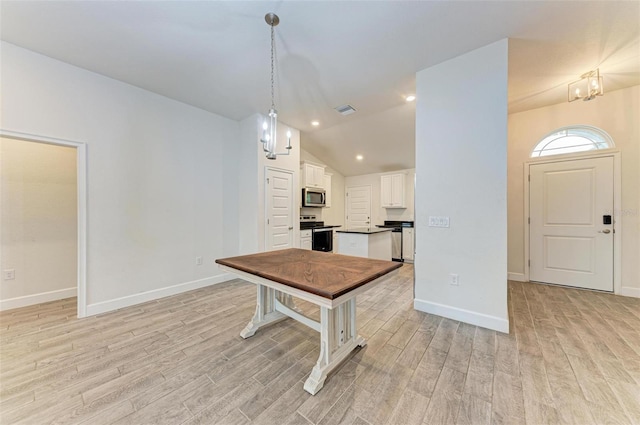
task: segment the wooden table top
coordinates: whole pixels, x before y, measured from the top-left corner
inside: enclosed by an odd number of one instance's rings
[[[221,259],[217,259],[216,263],[249,273],[329,299],[335,299],[402,266],[402,263],[307,250],[293,248]]]

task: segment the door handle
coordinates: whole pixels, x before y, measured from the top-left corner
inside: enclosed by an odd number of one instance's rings
[[[288,230],[293,230],[293,227],[288,227]]]
[[[608,229],[603,229],[605,230],[599,231],[597,232],[600,233],[608,234],[612,231]]]

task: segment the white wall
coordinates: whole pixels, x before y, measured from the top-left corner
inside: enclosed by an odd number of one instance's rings
[[[239,126],[236,122],[3,42],[1,47],[2,97],[2,129],[87,143],[88,156],[87,300],[89,315],[220,281],[226,277],[212,261],[230,253],[224,246],[239,246],[238,238],[224,240],[238,233],[225,229],[228,208],[234,201],[228,186],[230,169],[240,174],[244,171],[237,157],[225,157],[224,153],[234,151],[226,146],[239,141]],[[205,258],[203,266],[195,266],[196,255]]]
[[[622,206],[615,211],[616,220],[623,220],[623,232],[619,235],[622,239],[622,285],[628,295],[640,295],[640,229],[640,85],[629,88],[610,92],[589,102],[579,102],[565,103],[509,115],[508,174],[508,238],[509,242],[508,271],[515,276],[522,275],[524,271],[524,185],[523,168],[534,146],[547,134],[561,127],[573,125],[588,125],[600,128],[608,133],[621,153],[622,171]]]
[[[505,39],[417,73],[416,138],[416,204],[415,308],[424,311],[504,332],[509,330],[507,307],[507,79],[508,41]],[[450,228],[427,227],[429,216],[450,216]],[[450,273],[459,274],[459,286],[449,285]]]
[[[343,226],[345,215],[344,211],[345,207],[345,177],[340,173],[326,164],[322,161],[307,151],[301,149],[300,154],[300,161],[307,161],[325,166],[325,173],[332,173],[331,196],[331,207],[327,208],[301,208],[301,215],[309,214],[316,215],[318,221],[323,221],[329,225],[339,225]],[[298,188],[299,196],[301,196],[300,187]]]
[[[414,209],[414,191],[415,169],[407,169],[384,173],[378,173],[345,177],[345,187],[364,186],[371,186],[372,194],[371,204],[372,212],[372,225],[384,224],[384,220],[406,221],[414,221],[415,216]],[[406,174],[405,180],[406,196],[406,204],[407,208],[383,208],[381,205],[381,176],[384,174],[392,174],[394,173],[402,173]]]
[[[77,213],[76,152],[75,148],[23,141],[0,137],[0,192],[2,209],[0,270],[15,269],[15,280],[3,280],[0,284],[0,305],[2,309],[13,308],[35,303],[75,296],[77,287]]]

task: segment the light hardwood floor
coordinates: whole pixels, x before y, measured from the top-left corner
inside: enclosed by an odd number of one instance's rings
[[[513,424],[602,424],[640,424],[640,300],[536,284],[509,283],[509,310],[512,332],[507,335],[412,310],[412,267],[407,264],[393,281],[368,292],[357,301],[360,333],[368,338],[368,345],[345,362],[315,397],[303,391],[302,385],[318,356],[318,335],[290,319],[258,332],[254,337],[243,341],[238,335],[254,311],[255,286],[237,280],[83,320],[76,319],[75,298],[0,313],[0,423],[5,424],[246,424]],[[301,304],[309,313],[317,314],[313,306]]]

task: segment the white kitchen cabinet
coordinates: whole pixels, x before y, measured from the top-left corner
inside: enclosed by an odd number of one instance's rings
[[[325,174],[323,166],[307,162],[303,162],[301,165],[302,187],[315,188],[324,188],[324,176]]]
[[[414,234],[414,228],[403,227],[402,232],[403,232],[402,237],[402,245],[403,259],[408,262],[414,262],[414,243],[415,239]]]
[[[388,174],[381,176],[381,206],[384,208],[406,208],[405,174]]]
[[[323,186],[325,190],[326,202],[325,207],[327,208],[331,207],[331,200],[332,174],[330,173],[325,173],[323,177],[323,182],[324,180]]]
[[[300,233],[300,247],[301,249],[305,249],[312,250],[312,230],[301,230]]]

